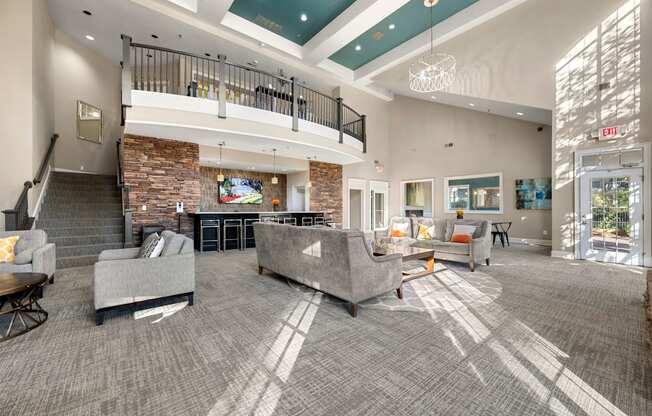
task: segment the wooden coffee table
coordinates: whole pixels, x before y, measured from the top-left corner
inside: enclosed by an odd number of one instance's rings
[[[48,278],[46,274],[38,273],[5,273],[0,275],[0,319],[2,323],[8,323],[6,330],[4,326],[0,332],[0,342],[24,334],[39,326],[47,320],[48,314],[38,303],[38,299],[42,286],[47,282]]]
[[[374,247],[374,256],[381,256],[395,254],[401,254],[403,263],[415,260],[426,260],[426,270],[422,272],[410,273],[403,272],[403,278],[402,283],[430,275],[434,272],[434,268],[435,262],[433,249],[427,249],[388,243],[381,248],[379,247]],[[400,286],[397,290],[398,297],[402,299],[402,289]]]

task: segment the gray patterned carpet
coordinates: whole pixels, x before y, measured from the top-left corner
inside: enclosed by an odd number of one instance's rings
[[[59,273],[55,285],[48,288],[42,305],[51,313],[48,322],[33,332],[0,345],[0,415],[334,415],[648,415],[652,414],[652,362],[645,345],[646,325],[643,305],[644,277],[641,270],[548,258],[541,248],[494,249],[494,264],[470,273],[462,266],[450,265],[436,276],[413,281],[406,289],[405,303],[390,295],[363,304],[356,319],[352,319],[341,302],[270,275],[257,276],[254,252],[197,256],[198,284],[195,307],[180,303],[146,311],[108,316],[104,326],[95,327],[92,313],[91,268],[68,269]]]

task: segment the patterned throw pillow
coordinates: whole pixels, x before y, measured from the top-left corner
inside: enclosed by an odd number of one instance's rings
[[[409,228],[410,224],[408,223],[394,223],[392,229],[390,236],[392,237],[400,238],[407,237],[407,232]]]
[[[153,233],[146,238],[141,247],[139,252],[138,257],[143,258],[150,258],[152,254],[156,248],[160,238],[158,233]]]
[[[0,239],[0,263],[8,262],[9,263],[13,263],[15,259],[15,246],[17,242],[20,238],[19,236],[11,236],[9,237]]]
[[[430,228],[420,223],[419,227],[417,239],[420,240],[431,240],[432,238],[431,229],[434,233],[434,226]]]

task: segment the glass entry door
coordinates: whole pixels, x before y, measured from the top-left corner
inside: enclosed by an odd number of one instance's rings
[[[593,171],[584,173],[581,180],[580,201],[580,224],[581,237],[580,244],[581,258],[607,262],[634,265],[643,265],[643,200],[642,169],[619,169],[611,171]]]
[[[369,185],[370,189],[370,207],[371,229],[372,231],[385,230],[388,226],[388,208],[389,200],[388,195],[389,187],[387,182],[381,182],[371,181]]]

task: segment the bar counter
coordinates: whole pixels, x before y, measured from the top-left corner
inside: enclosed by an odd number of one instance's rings
[[[304,218],[311,218],[313,223],[315,217],[324,217],[324,211],[242,211],[238,212],[230,211],[222,211],[210,212],[202,211],[189,214],[194,220],[194,233],[195,237],[194,241],[195,249],[199,251],[216,251],[218,247],[222,250],[228,249],[247,248],[255,247],[255,242],[253,236],[253,227],[246,227],[245,224],[257,220],[262,222],[266,218],[275,217],[279,222],[290,221],[294,220],[299,227],[302,223]],[[235,228],[224,229],[224,220],[240,220],[242,224],[241,233],[239,236]],[[217,225],[217,230],[213,228],[202,230],[202,222],[206,223],[209,221],[216,221]],[[240,243],[236,242],[239,237]]]

